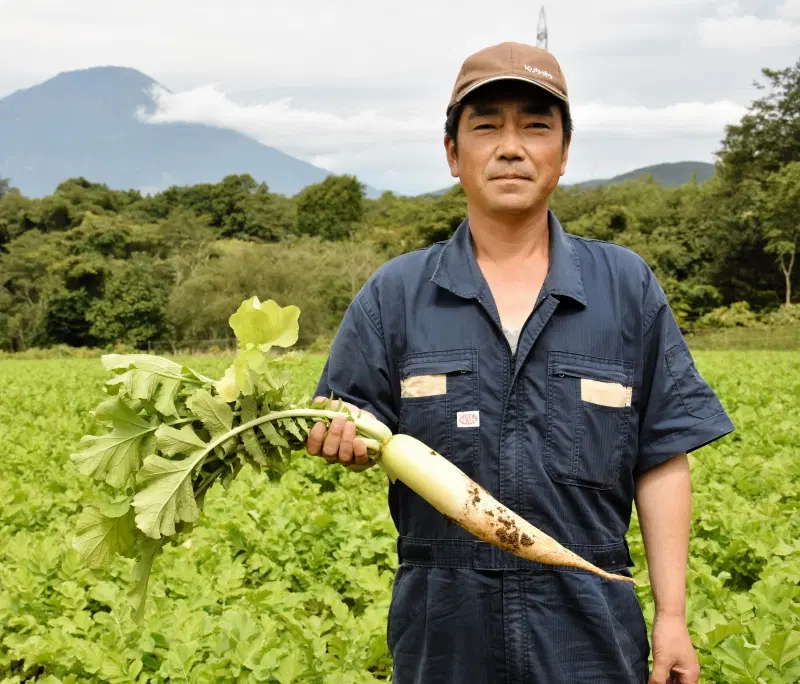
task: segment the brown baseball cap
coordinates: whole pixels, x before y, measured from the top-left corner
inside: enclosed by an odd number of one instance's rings
[[[467,95],[479,87],[492,82],[503,80],[515,80],[524,81],[543,88],[569,105],[566,81],[559,64],[551,53],[543,49],[528,45],[514,42],[505,42],[481,50],[466,58],[457,77],[447,109],[447,113]]]

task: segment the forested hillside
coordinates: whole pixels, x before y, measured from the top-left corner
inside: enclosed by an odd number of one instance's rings
[[[651,176],[661,184],[670,186],[681,185],[691,181],[693,177],[702,182],[712,177],[715,171],[714,165],[702,162],[693,162],[675,162],[658,164],[638,169],[606,179],[596,179],[574,184],[581,187],[596,187],[638,179],[642,176]]]
[[[139,347],[175,348],[230,337],[227,318],[244,298],[254,295],[300,306],[302,346],[330,338],[352,296],[376,267],[392,256],[448,237],[466,215],[466,203],[459,187],[437,197],[405,198],[387,193],[377,199],[367,199],[358,178],[333,175],[290,198],[276,193],[247,175],[229,176],[218,183],[171,188],[157,195],[110,190],[106,185],[79,178],[65,180],[51,196],[32,200],[0,180],[0,350],[15,351],[54,345],[105,346],[119,343]],[[568,232],[626,245],[644,257],[659,277],[684,328],[746,323],[757,320],[800,322],[797,305],[800,288],[796,255],[800,240],[800,61],[785,70],[764,70],[763,96],[753,102],[741,123],[728,128],[720,144],[717,172],[711,180],[669,188],[652,180],[638,180],[596,188],[559,188],[551,206]]]

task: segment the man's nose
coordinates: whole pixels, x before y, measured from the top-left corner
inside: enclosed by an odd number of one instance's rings
[[[513,126],[506,126],[501,129],[500,137],[500,141],[498,145],[497,152],[499,157],[504,160],[519,160],[523,158],[525,153],[519,133]]]

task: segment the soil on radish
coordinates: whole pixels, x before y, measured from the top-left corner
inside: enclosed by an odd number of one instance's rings
[[[514,528],[512,532],[507,528],[501,528],[496,530],[495,535],[499,540],[513,550],[517,549],[519,545],[519,532]]]

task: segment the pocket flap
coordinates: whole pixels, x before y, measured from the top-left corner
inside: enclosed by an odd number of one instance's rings
[[[626,385],[634,385],[635,367],[632,362],[620,359],[602,358],[567,352],[550,351],[549,372],[554,375],[564,375],[579,379],[588,378],[604,382],[614,382]]]
[[[629,384],[630,381],[629,374],[619,368],[609,366],[599,367],[573,363],[566,361],[557,361],[551,365],[553,375],[565,375],[580,379],[589,378],[603,382],[617,382],[623,384]]]
[[[447,391],[447,374],[472,372],[474,368],[474,362],[472,356],[437,356],[421,355],[407,358],[400,368],[400,386],[402,398],[415,398],[445,395]]]
[[[421,358],[408,360],[402,367],[401,372],[402,377],[406,378],[410,376],[429,375],[439,375],[454,372],[471,372],[474,368],[472,358],[466,357],[465,358],[449,359]]]

